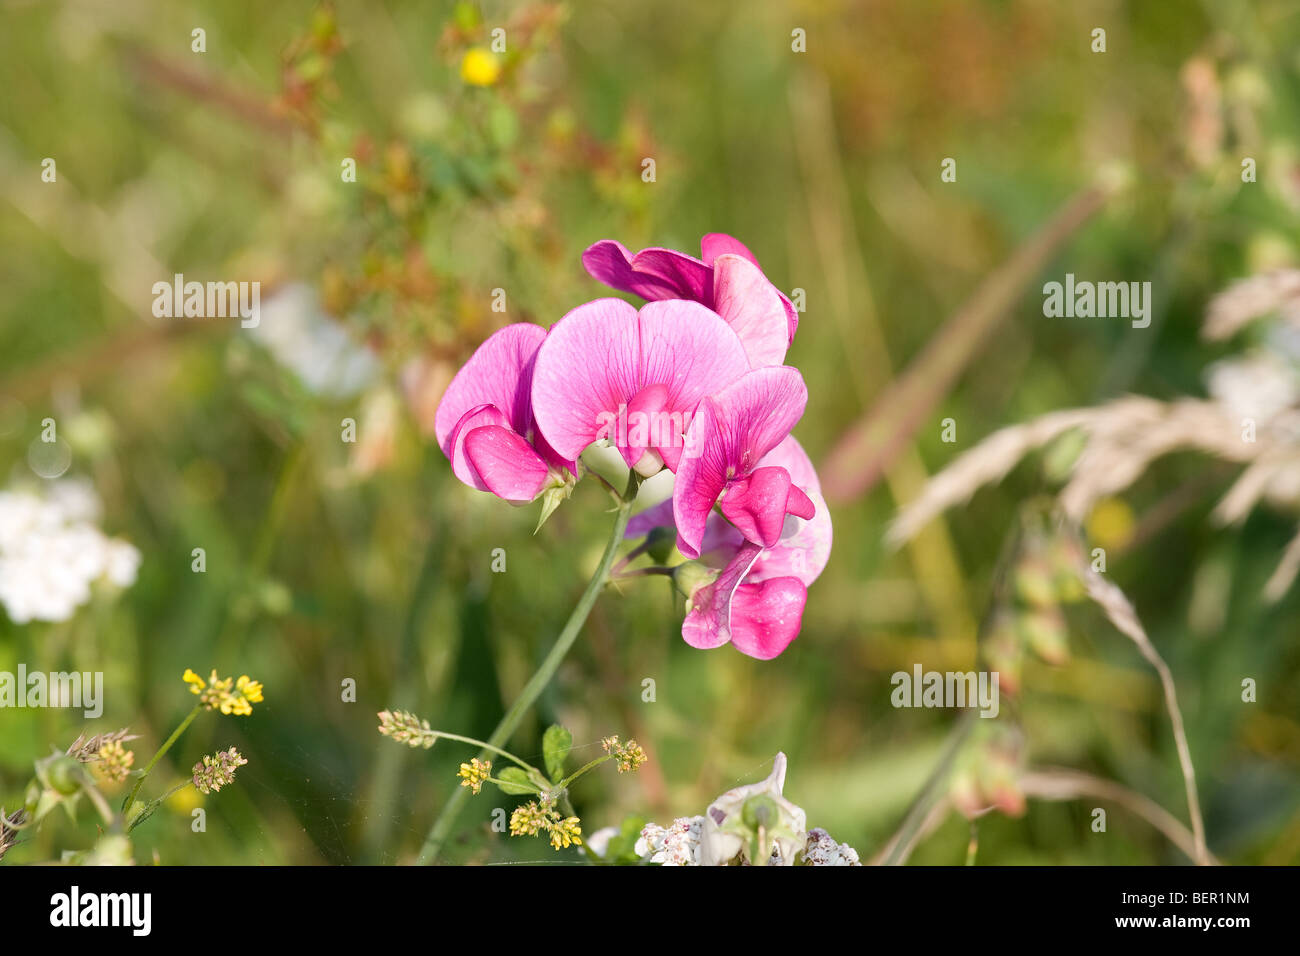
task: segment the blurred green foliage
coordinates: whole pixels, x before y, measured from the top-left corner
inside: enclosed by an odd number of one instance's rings
[[[138,832],[136,860],[170,863],[406,863],[455,783],[463,747],[411,752],[377,736],[375,712],[404,706],[440,728],[485,738],[556,634],[600,554],[609,498],[588,481],[535,537],[533,515],[461,486],[427,433],[440,387],[500,322],[549,322],[605,291],[581,271],[580,252],[598,238],[692,250],[708,230],[741,237],[780,288],[807,290],[807,309],[788,361],[804,370],[812,399],[796,434],[817,462],[887,384],[863,370],[904,366],[1001,260],[1109,162],[1125,163],[1135,186],[1076,235],[1047,273],[1154,281],[1158,316],[1146,335],[1106,320],[1045,320],[1032,287],[917,437],[930,471],[1003,424],[1133,391],[1160,397],[1200,393],[1203,367],[1223,352],[1196,335],[1208,296],[1268,264],[1295,263],[1300,186],[1300,5],[1282,0],[1191,4],[800,0],[766,3],[492,3],[174,3],[6,2],[0,51],[0,383],[0,476],[21,477],[41,419],[52,414],[105,502],[105,524],[144,552],[139,581],[117,602],[95,602],[67,623],[15,626],[0,614],[0,665],[105,671],[107,712],[91,731],[131,725],[142,761],[191,706],[181,671],[249,673],[265,683],[266,702],[245,720],[205,715],[168,759],[178,778],[202,753],[234,744],[250,759],[234,785],[207,799],[208,833],[190,833],[188,804],[173,804]],[[635,813],[660,822],[699,812],[721,790],[765,776],[778,749],[791,758],[786,794],[866,858],[892,833],[938,757],[953,714],[890,707],[892,671],[969,668],[1001,541],[1042,476],[1030,465],[947,517],[922,550],[888,553],[880,535],[896,505],[894,484],[833,508],[837,540],[829,568],[811,590],[801,638],[775,662],[688,648],[679,637],[681,611],[659,579],[613,586],[512,749],[540,761],[542,729],[555,720],[574,732],[576,761],[590,758],[608,733],[636,737],[652,759],[637,775],[594,775],[576,799],[586,833]],[[1111,564],[1178,680],[1213,851],[1231,863],[1300,861],[1300,588],[1271,608],[1258,598],[1296,518],[1260,511],[1239,531],[1214,528],[1207,515],[1230,478],[1199,458],[1162,461],[1125,498],[1139,517],[1191,480],[1205,492],[1173,521]],[[1082,768],[1148,795],[1185,820],[1181,777],[1156,681],[1130,644],[1087,606],[1069,609],[1069,663],[1027,665],[1017,711],[1031,762]],[[179,271],[194,279],[261,280],[264,293],[301,281],[379,358],[384,372],[365,394],[329,398],[310,390],[233,322],[152,319],[149,286]],[[1024,815],[981,820],[980,863],[1171,863],[1185,859],[1147,824],[1117,809],[1104,836],[1090,832],[1090,803],[1030,801]],[[0,712],[0,798],[15,803],[36,759],[72,742],[84,724],[66,711]],[[469,803],[448,861],[551,859],[550,849],[491,832],[488,791]],[[52,823],[8,859],[34,861],[94,839],[89,824]],[[953,816],[917,849],[916,862],[962,863],[969,826]],[[461,60],[506,29],[495,83],[465,83]],[[1189,63],[1210,71],[1213,96],[1189,81]],[[1240,184],[1240,158],[1259,160],[1259,183]],[[1244,676],[1259,681],[1259,703],[1240,703]],[[957,183],[939,182],[942,158],[957,158]],[[57,159],[57,183],[40,182],[41,158]],[[358,445],[339,441],[345,417],[358,421]],[[943,417],[957,420],[958,444],[939,440]],[[1091,30],[1107,29],[1107,52],[1090,52]],[[193,548],[206,549],[207,573],[190,573]],[[792,29],[807,30],[807,53],[791,52]],[[492,573],[492,549],[505,548],[508,571]],[[656,182],[642,182],[642,158],[656,159]],[[191,30],[202,27],[207,52],[191,52]]]

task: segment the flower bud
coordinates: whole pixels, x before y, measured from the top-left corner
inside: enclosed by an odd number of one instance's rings
[[[672,577],[675,588],[687,598],[689,612],[690,601],[699,589],[712,583],[717,578],[717,572],[695,561],[688,561],[676,566],[673,570]]]

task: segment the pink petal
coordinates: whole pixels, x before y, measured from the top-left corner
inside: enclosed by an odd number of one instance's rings
[[[679,547],[687,557],[697,557],[709,513],[730,478],[748,476],[760,459],[786,438],[806,407],[807,392],[800,373],[791,367],[777,366],[753,370],[713,397],[700,402],[677,471],[674,492],[674,516],[679,535]]]
[[[760,553],[758,546],[747,542],[736,553],[714,582],[698,590],[692,597],[692,608],[685,618],[682,629],[683,639],[692,646],[705,649],[721,646],[732,639],[731,622],[731,607],[732,597]]]
[[[453,379],[437,408],[435,416],[435,436],[445,455],[452,458],[451,433],[469,409],[491,404],[504,416],[506,424],[520,434],[528,434],[532,424],[529,403],[533,360],[547,333],[542,327],[531,323],[516,323],[499,329],[480,346]]]
[[[464,439],[465,456],[480,477],[485,488],[504,500],[525,504],[535,499],[546,483],[550,474],[548,466],[524,439],[507,428],[493,425],[473,428]]]
[[[619,448],[629,468],[635,466],[648,447],[657,444],[662,437],[664,419],[671,414],[668,410],[668,386],[661,384],[655,384],[642,389],[627,403],[627,448]]]
[[[640,336],[636,308],[621,299],[603,298],[575,308],[555,324],[538,350],[533,376],[532,395],[533,413],[540,431],[558,455],[575,461],[600,432],[616,428],[620,410],[642,387],[639,371]]]
[[[629,413],[643,390],[650,390],[639,402],[656,413],[651,436],[661,442],[654,446],[671,466],[680,455],[685,439],[677,436],[687,427],[701,397],[719,391],[746,373],[749,364],[738,336],[719,316],[696,302],[673,300],[649,303],[638,313],[623,300],[603,299],[576,308],[556,324],[537,353],[532,397],[534,414],[541,433],[561,456],[574,459],[597,437],[615,437],[615,444],[632,439]],[[620,414],[626,422],[627,436],[618,436]],[[636,449],[626,449],[625,459]]]
[[[694,413],[703,397],[719,393],[747,374],[750,368],[743,344],[737,335],[716,313],[693,301],[673,300],[646,304],[640,312],[642,375],[644,385],[665,384],[668,390],[662,406],[667,415],[664,424],[681,425],[680,433],[667,443],[662,441],[655,447],[673,470],[681,455]]]
[[[791,339],[787,314],[780,294],[751,260],[727,253],[718,257],[714,264],[713,290],[715,310],[737,333],[745,347],[751,366],[755,368],[782,364]]]
[[[632,256],[622,244],[612,240],[602,240],[590,246],[583,254],[582,261],[587,271],[593,278],[615,289],[637,295],[649,301],[676,297],[678,293],[676,286],[652,274],[635,271],[632,265]]]
[[[808,591],[798,578],[782,577],[768,580],[760,584],[746,583],[737,588],[731,598],[731,642],[736,649],[749,656],[762,660],[770,660],[780,655],[799,634]]]
[[[809,520],[814,514],[813,504],[806,494],[791,484],[790,477],[784,468],[768,466],[754,470],[750,475],[729,482],[722,498],[721,509],[725,517],[743,533],[747,539],[771,548],[780,540],[787,513]]]
[[[702,260],[706,265],[714,266],[717,258],[723,255],[738,255],[761,269],[757,259],[743,243],[731,236],[720,233],[710,233],[703,236],[701,242]]]
[[[820,482],[810,459],[794,437],[790,436],[760,460],[760,466],[778,466],[786,469],[794,485],[806,492],[816,511],[810,521],[788,514],[779,542],[761,555],[747,580],[755,584],[773,577],[796,576],[807,585],[811,585],[821,573],[829,560],[833,538],[832,523],[828,507],[820,492]]]
[[[481,478],[468,458],[465,451],[465,441],[469,433],[477,428],[487,426],[499,426],[510,429],[509,421],[494,405],[481,405],[466,412],[456,424],[447,441],[448,454],[455,476],[464,483],[479,490],[488,490]]]

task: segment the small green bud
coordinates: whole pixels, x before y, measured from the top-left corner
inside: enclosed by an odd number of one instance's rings
[[[653,528],[647,536],[645,543],[646,553],[655,563],[661,565],[665,564],[675,547],[676,539],[676,532],[674,528],[661,526]]]
[[[674,585],[678,591],[686,597],[689,603],[697,591],[716,580],[717,572],[693,561],[688,561],[676,566],[673,570],[672,577]]]
[[[79,791],[84,779],[84,772],[80,764],[70,756],[63,756],[50,763],[46,770],[49,786],[58,793],[65,796],[71,795]]]

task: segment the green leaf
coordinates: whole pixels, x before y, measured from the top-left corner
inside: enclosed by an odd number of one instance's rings
[[[610,838],[604,858],[606,863],[622,865],[639,863],[640,859],[635,851],[635,846],[647,821],[644,817],[634,815],[625,818],[620,827],[620,833]]]
[[[497,785],[502,792],[508,795],[524,795],[539,793],[538,787],[530,781],[528,774],[523,769],[516,767],[507,767],[497,773]]]
[[[545,732],[543,738],[543,752],[546,769],[551,778],[552,782],[558,783],[564,776],[564,762],[573,742],[572,734],[566,729],[558,725],[551,725]]]

